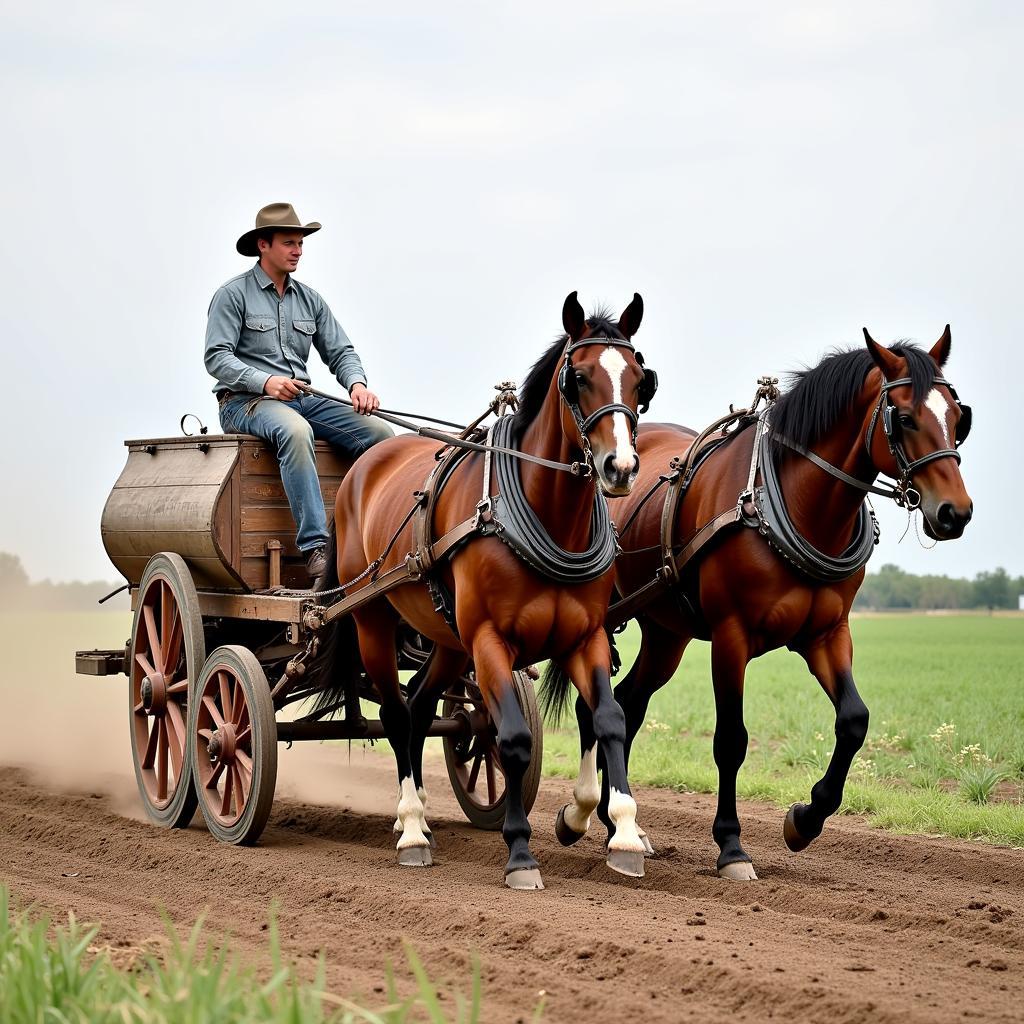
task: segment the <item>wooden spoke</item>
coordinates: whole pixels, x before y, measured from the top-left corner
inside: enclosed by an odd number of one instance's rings
[[[159,720],[153,720],[152,725],[152,730],[149,736],[145,753],[142,760],[141,765],[144,769],[152,769],[155,763],[159,738]]]
[[[168,739],[165,718],[161,717],[157,719],[157,730],[159,735],[157,753],[157,798],[162,801],[167,799],[168,791]]]
[[[143,653],[139,653],[135,655],[137,662],[143,670],[146,676],[151,677],[156,674],[156,670],[147,657]]]
[[[475,757],[466,787],[467,791],[471,793],[475,791],[477,781],[481,764],[484,756],[482,750]]]
[[[209,790],[216,790],[221,776],[226,766],[225,762],[219,762],[214,766],[209,779],[206,783],[205,788]]]
[[[223,718],[223,721],[232,721],[233,702],[231,692],[231,684],[226,673],[221,671],[217,673]]]
[[[154,612],[152,605],[147,604],[143,609],[143,613],[149,646],[149,653],[162,673],[163,667],[160,658],[160,641],[157,631]]]
[[[242,811],[248,798],[248,787],[246,787],[244,776],[238,764],[232,765],[232,770],[235,776],[235,789],[236,803],[238,814]]]
[[[224,791],[220,809],[220,815],[225,818],[231,810],[233,791],[234,773],[229,769],[226,774]]]
[[[252,761],[248,754],[244,751],[236,748],[236,758],[239,764],[247,775],[251,777],[253,773],[253,766]]]
[[[167,690],[168,694],[186,694],[189,687],[189,680],[185,678],[168,686]]]
[[[172,727],[173,735],[173,743],[171,747],[171,753],[176,779],[181,778],[186,746],[186,725],[180,707],[172,701],[167,706],[167,720]]]
[[[225,721],[216,705],[214,698],[208,694],[204,694],[202,698],[202,703],[218,728],[224,727]]]
[[[212,738],[213,734],[213,730],[205,728],[200,728],[198,731],[198,735],[203,738],[209,742]]]
[[[165,581],[161,580],[159,585],[160,601],[160,625],[162,670],[166,676],[173,670],[174,663],[169,660],[170,649],[172,642],[172,625],[176,604],[171,588]]]
[[[232,722],[238,727],[241,727],[248,723],[249,716],[248,707],[240,687],[236,686],[236,705],[233,710]]]
[[[177,608],[172,619],[170,633],[165,636],[164,641],[166,650],[165,661],[165,672],[169,679],[177,671],[183,638],[181,624],[177,616]]]
[[[251,733],[251,727],[247,727],[236,734],[236,745],[239,746],[250,739]]]
[[[133,706],[133,710],[135,714],[139,714],[140,712],[144,712],[144,704],[140,701],[139,703]]]

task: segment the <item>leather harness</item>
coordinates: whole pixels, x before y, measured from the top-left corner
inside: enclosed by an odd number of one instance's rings
[[[940,449],[912,461],[906,455],[895,421],[895,411],[888,394],[893,388],[912,383],[908,377],[883,383],[864,441],[870,454],[876,423],[881,420],[887,443],[901,475],[894,486],[878,486],[851,476],[800,445],[770,431],[769,414],[778,394],[776,378],[762,377],[750,409],[735,410],[711,424],[692,443],[684,460],[673,459],[668,474],[661,476],[640,501],[620,531],[623,536],[641,508],[663,484],[668,484],[662,509],[660,533],[661,565],[652,580],[610,606],[606,622],[608,629],[619,629],[655,598],[669,590],[675,590],[696,617],[700,614],[683,593],[683,572],[719,533],[738,524],[757,529],[775,551],[804,575],[817,582],[835,583],[848,578],[864,567],[880,537],[879,525],[867,501],[861,507],[855,534],[848,548],[838,556],[829,556],[812,546],[793,524],[785,504],[770,443],[774,441],[797,452],[834,477],[861,490],[892,498],[897,504],[912,510],[918,507],[921,495],[910,485],[913,471],[938,459],[953,458],[960,463],[959,448],[970,430],[971,408],[962,404],[949,381],[936,375],[933,384],[947,386],[962,412],[954,447]],[[679,507],[695,474],[708,456],[724,443],[755,423],[758,433],[753,442],[747,483],[733,507],[726,509],[704,524],[680,547],[674,537]],[[755,412],[762,399],[767,404],[758,416]]]

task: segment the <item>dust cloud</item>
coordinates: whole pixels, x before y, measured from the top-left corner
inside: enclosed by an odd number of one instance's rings
[[[125,817],[146,821],[137,790],[132,761],[126,676],[78,676],[75,671],[76,650],[123,648],[131,632],[131,612],[32,611],[0,613],[0,647],[4,652],[0,673],[0,764],[27,770],[41,787],[52,791],[103,796],[112,811]],[[379,786],[367,790],[364,776],[372,770],[378,779],[382,758],[393,764],[389,745],[299,743],[289,749],[280,744],[277,796],[355,811],[387,814],[393,808],[382,804]],[[427,757],[439,757],[435,749]]]

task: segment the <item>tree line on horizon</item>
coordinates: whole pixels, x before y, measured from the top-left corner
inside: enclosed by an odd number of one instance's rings
[[[48,579],[36,582],[31,582],[18,556],[5,552],[0,552],[0,611],[70,611],[101,610],[124,612],[127,606],[124,594],[102,605],[98,604],[99,599],[117,589],[124,582],[96,581],[53,582]]]
[[[1018,609],[1019,595],[1024,595],[1024,576],[1011,577],[1003,567],[977,573],[973,579],[957,578],[941,575],[918,575],[910,573],[891,563],[886,563],[876,572],[867,574],[854,602],[854,610],[883,610],[914,609],[923,610]]]
[[[957,578],[941,575],[916,575],[887,562],[876,572],[867,574],[855,600],[855,610],[888,610],[911,609],[924,610],[1017,609],[1019,595],[1024,595],[1024,576],[1011,577],[1003,567],[977,573],[973,579]],[[31,582],[18,556],[0,551],[0,610],[124,610],[125,601],[116,599],[101,606],[96,602],[122,584],[108,581]]]

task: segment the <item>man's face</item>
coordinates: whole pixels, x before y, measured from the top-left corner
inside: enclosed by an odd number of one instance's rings
[[[272,237],[272,241],[268,243],[261,239],[257,241],[260,252],[260,258],[265,270],[271,273],[289,274],[295,271],[302,253],[303,245],[303,237],[300,233],[282,232],[275,232]]]

